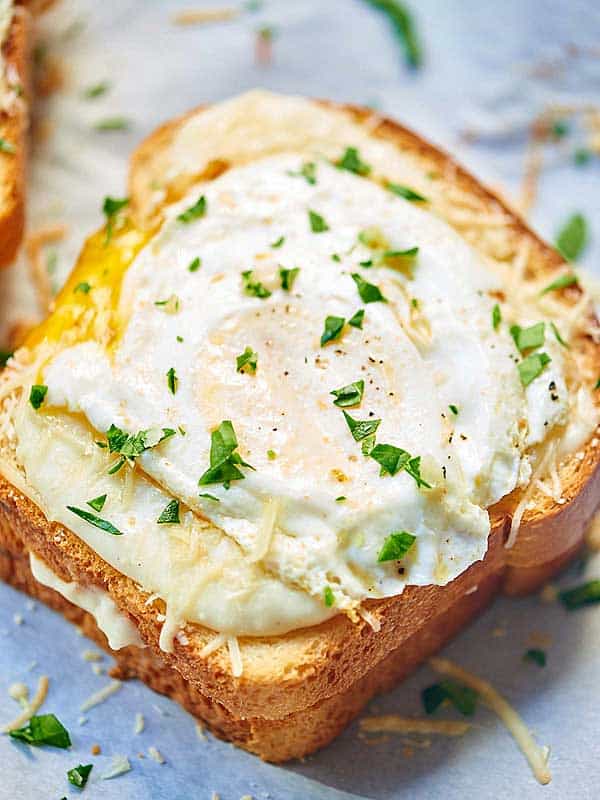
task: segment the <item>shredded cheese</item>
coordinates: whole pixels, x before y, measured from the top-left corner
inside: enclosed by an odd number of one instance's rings
[[[157,748],[151,745],[148,749],[148,753],[150,757],[158,763],[161,764],[167,763],[165,759]]]
[[[117,777],[130,771],[131,769],[131,765],[128,758],[123,755],[114,755],[108,770],[101,774],[101,779],[106,780]]]
[[[551,775],[548,766],[548,749],[538,745],[522,719],[516,711],[489,683],[446,659],[436,657],[429,660],[430,666],[439,673],[452,678],[475,690],[479,695],[483,703],[496,713],[503,722],[513,737],[526,758],[536,779],[540,784],[545,785],[551,781]]]
[[[266,555],[269,549],[275,528],[276,520],[280,508],[281,500],[269,497],[264,506],[261,521],[257,534],[254,548],[249,558],[250,562],[257,562],[263,559]]]
[[[173,15],[172,20],[174,24],[185,26],[215,22],[226,21],[235,18],[239,13],[238,8],[228,7],[223,8],[201,9],[193,9],[180,11]]]
[[[379,620],[370,612],[362,607],[358,607],[357,612],[360,617],[371,627],[374,632],[379,632],[381,628],[381,624]]]
[[[243,672],[243,664],[238,639],[234,636],[229,636],[227,639],[227,645],[231,662],[232,672],[233,677],[240,677]]]
[[[142,733],[145,727],[145,719],[142,713],[137,712],[135,716],[134,734],[138,735],[138,734]]]
[[[215,635],[200,651],[198,655],[202,658],[204,658],[216,651],[226,644],[228,637],[224,634]]]
[[[47,676],[44,675],[39,678],[37,691],[35,695],[28,704],[21,714],[12,721],[3,727],[2,731],[5,733],[19,728],[26,724],[29,720],[37,711],[41,707],[45,700],[48,692],[49,680]]]
[[[395,733],[436,734],[448,736],[462,736],[473,726],[469,723],[460,721],[446,721],[430,719],[406,718],[396,715],[373,716],[360,720],[360,730],[372,733],[390,732]]]
[[[114,680],[106,686],[104,688],[93,694],[84,701],[80,707],[81,712],[87,711],[103,702],[118,691],[120,690],[123,684],[118,680]]]

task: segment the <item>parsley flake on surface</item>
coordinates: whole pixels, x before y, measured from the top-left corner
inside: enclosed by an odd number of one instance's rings
[[[113,524],[87,511],[71,506],[67,506],[68,510],[91,525],[112,535],[122,535],[122,532],[117,529]]]
[[[129,202],[129,198],[113,198],[107,195],[104,200],[102,209],[103,213],[106,218],[106,232],[104,244],[108,245],[112,237],[115,223],[117,220],[118,215],[121,210],[128,206]]]
[[[281,281],[281,288],[286,291],[291,291],[294,283],[300,271],[300,267],[296,267],[288,269],[281,267],[279,269],[279,274]]]
[[[432,714],[443,703],[448,701],[461,713],[466,716],[470,716],[475,712],[478,697],[478,693],[473,689],[462,684],[451,680],[445,680],[428,687],[422,691],[422,701],[426,714]]]
[[[378,444],[373,447],[369,454],[381,467],[380,476],[388,475],[393,476],[402,471],[406,471],[415,481],[418,488],[431,488],[431,485],[422,478],[420,472],[420,456],[413,457],[405,450],[389,444]]]
[[[279,248],[283,245],[285,241],[285,237],[281,236],[270,245],[271,248],[275,249]]]
[[[249,464],[243,461],[239,454],[235,452],[238,448],[238,444],[234,429],[230,420],[224,420],[219,427],[211,433],[210,466],[198,481],[200,486],[218,483],[223,483],[227,488],[230,481],[244,479],[245,477],[238,467],[243,466],[253,469]]]
[[[551,358],[544,352],[540,353],[533,353],[529,355],[517,365],[521,382],[523,387],[527,387],[531,382],[541,374],[547,365],[551,362]]]
[[[326,586],[324,590],[324,602],[326,607],[333,607],[335,600],[333,592],[330,586]]]
[[[338,503],[345,502],[347,498],[345,497],[347,496],[339,496],[335,498],[335,502]]]
[[[170,392],[174,395],[177,390],[179,381],[174,368],[172,366],[166,374],[167,381],[167,385]]]
[[[362,329],[364,316],[365,312],[364,309],[360,309],[348,320],[348,324],[353,327],[360,329]]]
[[[345,322],[345,318],[334,316],[327,316],[324,325],[324,330],[321,336],[320,341],[321,346],[323,346],[330,341],[338,339],[343,329]]]
[[[163,510],[156,521],[159,524],[180,524],[180,518],[179,514],[180,510],[180,505],[178,499],[172,499]]]
[[[523,661],[528,661],[536,664],[540,667],[545,667],[547,660],[546,654],[544,650],[533,648],[526,651],[523,656]]]
[[[387,182],[385,186],[390,192],[407,200],[413,202],[428,202],[427,198],[410,188],[402,185],[390,182]]]
[[[219,498],[209,493],[199,493],[198,496],[200,498],[204,498],[209,499],[215,502],[220,502]]]
[[[186,224],[205,215],[207,207],[206,197],[202,194],[194,204],[186,209],[176,217],[177,221]]]
[[[330,392],[336,399],[332,402],[339,407],[350,407],[359,405],[362,400],[364,389],[364,380],[360,380]]]
[[[0,350],[0,369],[4,368],[9,360],[13,357],[14,353],[15,352],[3,351]]]
[[[275,460],[277,456],[276,452],[274,450],[270,449],[268,450],[267,451],[267,456],[269,460]]]
[[[325,220],[321,215],[314,211],[309,209],[308,214],[311,231],[315,233],[325,232],[329,230],[329,226]]]
[[[361,176],[367,176],[371,171],[371,166],[360,159],[359,151],[353,147],[348,147],[339,160],[334,163],[340,169],[348,171]]]
[[[157,446],[177,433],[174,429],[166,428],[159,428],[143,430],[135,434],[129,434],[125,431],[112,424],[106,433],[109,454],[116,453],[122,457],[109,469],[108,474],[116,474],[127,461],[132,466],[137,457],[147,450]]]
[[[492,309],[492,326],[495,331],[497,331],[501,323],[502,319],[501,311],[500,307],[497,302]]]
[[[73,292],[76,293],[88,294],[92,288],[90,284],[84,281],[77,284],[74,288]]]
[[[386,538],[376,560],[380,563],[384,562],[401,560],[413,546],[417,536],[405,531],[399,531],[392,533]]]
[[[94,124],[94,128],[98,131],[101,132],[124,131],[129,129],[130,125],[129,119],[123,116],[112,116],[114,117],[109,117],[99,120]]]
[[[570,345],[564,340],[554,322],[550,322],[550,326],[553,332],[555,337],[559,344],[568,349],[570,349]]]
[[[154,305],[158,308],[169,314],[175,314],[179,312],[180,308],[180,300],[178,296],[173,293],[170,297],[164,300],[155,301]]]
[[[13,738],[35,746],[47,745],[63,749],[68,749],[71,745],[70,735],[66,729],[54,714],[43,714],[45,715],[32,716],[27,724],[23,727],[19,729],[9,731],[9,735]]]
[[[418,68],[422,62],[422,53],[411,13],[401,0],[367,0],[367,2],[387,16],[404,51],[406,62],[411,68]]]
[[[190,263],[188,266],[188,271],[192,273],[198,271],[202,264],[202,261],[200,257],[195,257]]]
[[[374,444],[376,431],[381,423],[381,419],[355,420],[345,411],[343,412],[345,420],[355,441],[362,443],[363,453],[368,455]]]
[[[512,325],[510,328],[510,333],[518,350],[522,353],[528,350],[534,349],[543,345],[545,338],[545,323],[541,322],[524,329],[518,325]]]
[[[106,493],[93,499],[89,501],[87,501],[87,505],[97,512],[101,512],[105,504],[107,497]]]
[[[558,596],[561,603],[568,610],[575,610],[588,605],[600,603],[600,580],[596,579],[585,583],[567,590],[561,591]]]
[[[457,416],[459,412],[457,406],[453,404],[451,404],[448,406],[453,415]]]
[[[356,284],[359,294],[363,302],[367,304],[374,302],[388,302],[377,286],[366,281],[357,273],[352,273],[351,276]]]
[[[575,213],[568,219],[559,232],[556,241],[556,247],[564,258],[568,261],[575,261],[581,254],[585,248],[588,236],[586,219],[579,213]]]
[[[93,766],[92,764],[84,765],[79,764],[78,766],[71,769],[67,772],[68,781],[73,785],[79,788],[84,788],[87,782],[90,773],[91,773]]]
[[[288,171],[288,175],[292,177],[301,177],[305,179],[309,185],[315,185],[317,181],[316,172],[316,168],[317,166],[315,162],[304,162],[298,172]]]
[[[0,138],[0,152],[7,154],[13,154],[16,152],[16,148],[14,144],[10,142],[3,138]]]
[[[35,410],[39,410],[43,403],[46,397],[48,391],[48,387],[44,385],[32,385],[30,392],[29,401],[31,405]]]
[[[253,270],[247,270],[241,273],[243,281],[243,287],[245,294],[256,297],[261,299],[265,299],[271,296],[271,291],[266,288],[260,281],[255,281],[253,278]]]
[[[236,358],[236,371],[241,372],[247,367],[249,372],[256,372],[258,355],[251,347],[247,346],[242,354],[238,355]]]
[[[540,295],[544,295],[550,292],[560,290],[567,287],[578,284],[578,279],[574,272],[570,272],[564,274],[548,285],[540,292]]]
[[[107,81],[102,81],[95,84],[91,85],[83,90],[82,95],[84,99],[88,100],[95,99],[105,94],[110,88],[110,83]]]

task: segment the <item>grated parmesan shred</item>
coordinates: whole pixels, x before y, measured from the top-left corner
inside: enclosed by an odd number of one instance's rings
[[[456,721],[438,720],[423,718],[406,718],[391,714],[387,715],[363,718],[359,723],[361,731],[372,733],[393,733],[436,734],[448,736],[462,736],[472,727],[471,723]]]
[[[80,709],[83,713],[102,703],[122,688],[122,682],[118,680],[113,680],[109,684],[90,696],[81,704]]]
[[[240,677],[243,672],[243,664],[238,639],[234,636],[229,636],[227,639],[227,645],[231,662],[232,674],[235,678]]]

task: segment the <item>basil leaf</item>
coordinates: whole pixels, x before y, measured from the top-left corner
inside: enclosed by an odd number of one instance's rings
[[[180,524],[180,516],[179,518],[180,505],[178,500],[172,499],[163,510],[157,520],[157,524]]]
[[[587,242],[587,224],[585,218],[580,213],[576,213],[568,219],[559,232],[556,241],[557,248],[563,257],[568,261],[575,261],[583,251]]]
[[[336,399],[332,402],[339,407],[350,407],[360,404],[363,396],[364,388],[364,380],[360,380],[330,392]]]
[[[309,209],[308,212],[310,226],[312,233],[318,233],[328,231],[329,227],[327,223],[323,217],[316,212]]]
[[[380,563],[394,560],[395,561],[402,559],[414,544],[416,537],[412,534],[405,531],[392,532],[387,538],[386,538],[376,560]]]
[[[205,215],[207,207],[206,197],[202,194],[196,202],[181,213],[175,218],[179,221],[186,224]]]
[[[527,387],[531,382],[541,374],[547,365],[551,362],[551,358],[544,352],[540,353],[533,353],[528,356],[521,362],[517,366],[521,382],[523,387]]]
[[[335,163],[338,168],[348,171],[361,176],[367,176],[371,171],[371,166],[361,160],[358,150],[353,147],[348,147],[340,159]]]
[[[84,788],[87,782],[89,775],[92,770],[93,766],[92,764],[84,765],[79,765],[69,770],[67,774],[68,781],[73,785],[79,788]]]
[[[31,405],[35,410],[39,410],[45,399],[48,391],[48,387],[44,385],[32,385],[30,392],[29,401]]]
[[[320,343],[322,347],[328,342],[337,339],[341,333],[345,323],[345,318],[334,316],[327,316],[324,325],[324,330],[321,336]]]
[[[67,506],[67,509],[79,517],[93,526],[98,528],[112,535],[122,535],[122,532],[120,531],[108,521],[86,511],[72,506]]]
[[[449,680],[444,680],[423,690],[422,695],[422,701],[427,714],[433,713],[443,702],[448,701],[452,703],[459,712],[466,716],[470,716],[475,712],[478,697],[478,693],[473,689],[457,682]]]
[[[54,714],[45,714],[31,717],[27,725],[19,729],[9,731],[9,735],[13,738],[35,746],[48,745],[63,749],[68,749],[71,745],[71,740],[68,732]]]
[[[352,273],[351,276],[357,286],[360,297],[364,303],[369,303],[381,301],[382,302],[387,302],[387,300],[376,285],[367,282],[357,273]]]

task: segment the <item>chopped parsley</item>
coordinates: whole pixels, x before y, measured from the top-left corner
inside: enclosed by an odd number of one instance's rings
[[[565,137],[569,132],[569,125],[567,121],[563,119],[557,119],[552,123],[551,130],[552,136],[557,139],[561,139]]]
[[[204,498],[212,500],[215,502],[220,502],[219,498],[209,493],[199,493],[198,496],[200,498]]]
[[[167,385],[170,392],[174,395],[177,391],[178,385],[179,380],[173,367],[171,367],[166,374],[167,380]]]
[[[79,765],[69,770],[67,774],[68,781],[73,785],[79,788],[84,788],[87,782],[90,773],[91,773],[93,766],[92,764],[84,765]]]
[[[439,706],[448,701],[462,714],[466,716],[471,716],[475,711],[478,697],[478,693],[473,689],[455,681],[445,680],[432,685],[423,690],[422,695],[422,700],[424,708],[427,714],[431,714],[436,711]]]
[[[294,177],[302,177],[311,185],[315,185],[317,181],[316,172],[316,162],[304,162],[302,165],[300,170],[296,172],[292,171],[288,171],[287,175]]]
[[[594,390],[596,390],[600,389],[600,378],[598,378],[594,386]]]
[[[544,650],[533,648],[526,651],[523,656],[523,661],[534,663],[541,667],[545,667],[547,660],[546,654]]]
[[[178,296],[173,294],[165,300],[155,301],[154,305],[162,310],[166,313],[171,314],[175,314],[179,312],[180,308],[180,300]]]
[[[192,273],[198,271],[202,264],[202,261],[200,257],[195,257],[190,263],[188,266],[188,271]]]
[[[574,163],[578,166],[583,166],[589,163],[592,157],[592,153],[589,149],[585,148],[578,148],[575,152],[573,157]]]
[[[550,326],[553,332],[555,337],[559,344],[568,349],[570,349],[570,345],[564,340],[554,322],[550,322]]]
[[[109,470],[109,474],[116,474],[126,462],[132,465],[137,457],[147,450],[159,445],[167,439],[176,434],[175,430],[168,428],[158,428],[139,431],[135,434],[129,434],[116,426],[112,424],[106,433],[108,448],[109,453],[118,453],[121,457]]]
[[[338,503],[345,502],[347,498],[345,497],[347,496],[339,496],[335,498],[335,502]]]
[[[372,449],[369,454],[381,467],[380,476],[388,475],[393,476],[403,470],[413,478],[417,484],[417,488],[431,488],[431,485],[426,482],[421,476],[420,471],[420,456],[413,457],[407,451],[392,445],[386,444],[377,444]]]
[[[105,118],[96,122],[94,126],[95,129],[100,132],[123,131],[129,129],[130,123],[129,119],[123,116],[114,116]]]
[[[403,185],[387,182],[386,187],[389,191],[411,202],[428,202],[427,198],[426,198],[412,189]]]
[[[459,412],[458,413],[458,408],[456,405],[452,404],[451,403],[448,407],[452,414],[456,416]]]
[[[103,95],[108,91],[110,87],[110,83],[107,81],[103,81],[92,85],[83,90],[82,96],[87,100],[95,99]]]
[[[124,198],[120,199],[107,196],[104,200],[102,210],[106,218],[106,234],[104,243],[105,247],[110,241],[112,237],[115,223],[119,212],[129,204],[129,198]]]
[[[544,344],[545,336],[545,323],[541,322],[527,328],[523,328],[518,325],[514,325],[510,327],[510,332],[513,339],[518,350],[522,353],[526,351],[540,347]]]
[[[411,281],[414,277],[415,261],[420,248],[415,246],[404,250],[388,250],[382,253],[380,259],[381,264],[393,269],[397,270],[406,276]]]
[[[267,451],[267,456],[269,460],[275,460],[277,456],[276,452],[274,450],[270,449],[268,450]]]
[[[240,471],[239,466],[255,469],[245,462],[237,452],[238,444],[234,429],[230,420],[224,420],[216,430],[211,433],[210,466],[198,481],[200,486],[222,482],[227,489],[230,481],[244,479],[244,474]]]
[[[336,399],[332,402],[339,407],[351,407],[359,404],[362,400],[364,389],[364,380],[360,380],[330,392]]]
[[[68,749],[71,745],[71,740],[68,732],[54,714],[43,714],[45,715],[32,716],[26,725],[19,729],[9,731],[9,735],[13,738],[35,746],[48,745],[63,749]]]
[[[285,238],[284,236],[280,236],[277,240],[272,243],[271,243],[270,247],[274,249],[280,248],[284,243],[285,242]]]
[[[561,276],[546,286],[539,294],[544,295],[550,292],[560,290],[567,287],[578,284],[578,278],[572,271]]]
[[[176,217],[177,221],[181,222],[186,224],[205,215],[207,206],[206,197],[202,194],[196,202],[181,213]]]
[[[314,211],[309,209],[308,212],[310,226],[312,233],[317,233],[324,232],[329,230],[329,226],[325,220],[321,215]]]
[[[358,291],[362,301],[367,304],[368,303],[381,301],[382,302],[388,302],[377,286],[366,281],[357,273],[352,273],[351,276],[357,285]]]
[[[242,272],[243,286],[244,291],[247,295],[256,297],[261,299],[265,299],[271,296],[271,291],[266,288],[260,281],[255,281],[253,278],[253,270],[247,270]]]
[[[163,510],[157,520],[156,519],[157,524],[180,524],[180,516],[179,518],[180,505],[178,500],[172,499]]]
[[[421,47],[418,39],[411,14],[405,5],[399,0],[367,0],[373,7],[379,10],[387,16],[404,51],[406,62],[409,67],[415,68],[419,67],[422,61]]]
[[[16,148],[14,144],[10,142],[3,138],[0,138],[0,152],[7,154],[13,154],[16,152]]]
[[[362,451],[364,455],[369,455],[375,443],[375,434],[381,422],[381,419],[359,420],[355,420],[345,411],[343,411],[345,420],[355,441],[361,442]]]
[[[341,262],[341,258],[339,254],[335,253],[334,252],[331,256],[331,258],[334,262],[339,263]]]
[[[363,321],[365,312],[364,309],[360,309],[348,320],[348,324],[353,327],[360,329],[362,329]]]
[[[551,362],[551,358],[544,352],[540,353],[533,353],[529,355],[521,362],[517,366],[521,382],[523,387],[527,387],[531,382],[541,374],[547,365]]]
[[[103,531],[112,535],[122,535],[122,532],[120,531],[108,521],[101,518],[85,510],[71,506],[67,506],[67,509],[79,517],[93,526]]]
[[[387,250],[389,247],[389,242],[382,230],[376,226],[372,226],[359,232],[357,237],[360,243],[372,250]]]
[[[324,602],[326,607],[333,607],[335,600],[333,592],[330,586],[326,586],[324,590]]]
[[[281,267],[279,269],[279,275],[281,279],[281,288],[286,291],[291,291],[294,283],[300,271],[299,267],[289,269]]]
[[[92,287],[89,283],[84,281],[77,284],[74,289],[74,293],[78,293],[87,294],[89,293]]]
[[[176,340],[178,343],[182,343],[184,342],[184,338],[182,336],[178,335],[176,336]]]
[[[106,493],[93,499],[89,501],[87,501],[87,505],[97,512],[101,512],[105,504],[107,497]]]
[[[320,343],[323,346],[330,341],[337,339],[341,333],[345,323],[345,318],[334,316],[327,316],[324,325],[324,330],[321,336]]]
[[[247,367],[249,372],[256,372],[258,355],[251,347],[247,346],[242,354],[238,355],[236,358],[236,371],[241,372]]]
[[[576,213],[569,218],[559,232],[556,241],[557,248],[566,261],[575,261],[582,253],[587,243],[588,234],[587,231],[587,223],[582,214]]]
[[[377,558],[378,562],[398,561],[403,558],[406,554],[413,546],[417,536],[405,531],[398,531],[390,534],[385,540]]]
[[[13,357],[14,353],[13,352],[5,351],[1,351],[0,349],[0,369],[4,368],[7,364],[8,361]]]
[[[358,149],[352,147],[348,147],[340,159],[334,164],[340,169],[346,170],[360,176],[367,176],[371,171],[371,166],[361,160]]]
[[[500,307],[497,302],[492,309],[492,326],[495,331],[497,331],[501,323],[502,319],[501,311]]]
[[[587,605],[600,603],[600,580],[596,579],[559,593],[559,599],[563,606],[568,610],[575,610]]]
[[[48,387],[44,385],[32,385],[30,392],[29,401],[31,405],[35,410],[39,410],[43,403],[46,397],[48,391]]]

